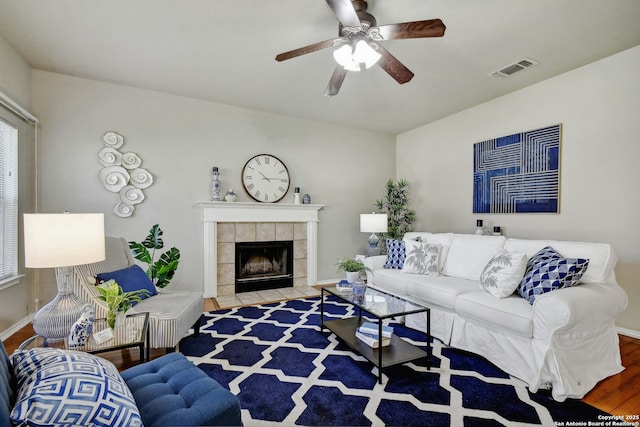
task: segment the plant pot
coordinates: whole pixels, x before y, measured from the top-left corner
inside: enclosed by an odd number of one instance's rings
[[[357,272],[345,272],[346,274],[346,279],[348,282],[349,283],[354,283],[359,276],[360,272],[359,271]]]
[[[121,311],[109,310],[107,313],[107,324],[110,328],[114,330],[118,327],[124,325],[125,321],[125,316],[126,318],[125,312]]]

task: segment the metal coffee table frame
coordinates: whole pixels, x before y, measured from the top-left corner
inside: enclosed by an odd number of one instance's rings
[[[405,363],[427,357],[427,369],[430,370],[431,358],[430,309],[420,305],[372,288],[367,288],[363,302],[359,302],[354,299],[353,293],[344,293],[333,286],[321,288],[321,320],[320,331],[323,332],[325,328],[332,332],[353,350],[364,357],[378,368],[378,382],[382,384],[382,369],[391,366]],[[360,340],[355,335],[355,330],[364,322],[361,315],[363,311],[375,318],[378,324],[378,338],[380,342],[382,335],[382,320],[410,314],[425,312],[426,318],[427,352],[405,341],[394,334],[391,338],[391,342],[389,346],[378,348],[372,348]],[[351,305],[358,308],[358,316],[348,318],[324,321],[324,305],[325,293],[330,294]],[[386,298],[385,302],[392,300],[402,305],[403,309],[380,310],[375,305],[375,296]],[[409,310],[404,309],[406,303],[416,308]]]

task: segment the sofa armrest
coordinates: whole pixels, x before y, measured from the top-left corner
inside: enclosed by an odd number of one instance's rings
[[[383,269],[387,259],[386,255],[377,255],[379,256],[366,257],[364,260],[364,265],[370,269],[373,270]]]
[[[553,335],[567,334],[577,337],[601,333],[602,331],[613,327],[616,317],[626,308],[628,301],[627,293],[618,285],[614,283],[604,284],[584,284],[547,293],[537,298],[533,306],[534,310],[534,339],[545,339]]]
[[[371,284],[375,270],[383,269],[387,259],[386,255],[377,255],[379,256],[365,257],[364,262],[365,267],[369,268],[370,270],[366,270],[367,283]]]

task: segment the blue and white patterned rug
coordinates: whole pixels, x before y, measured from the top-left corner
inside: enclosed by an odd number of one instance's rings
[[[465,426],[532,425],[553,426],[557,422],[597,420],[604,413],[579,401],[571,400],[561,403],[553,401],[548,392],[530,394],[523,382],[506,374],[481,357],[447,347],[437,340],[433,340],[432,369],[427,371],[425,360],[385,369],[382,384],[377,383],[377,369],[363,358],[355,354],[328,331],[320,332],[320,299],[316,297],[262,305],[229,309],[205,313],[200,337],[186,337],[180,344],[180,351],[217,381],[239,397],[245,426],[265,425],[416,426]],[[329,296],[325,301],[325,316],[338,318],[354,315],[352,307]],[[426,350],[425,335],[394,323],[396,334]]]

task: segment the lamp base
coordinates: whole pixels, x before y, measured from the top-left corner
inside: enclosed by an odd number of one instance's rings
[[[373,233],[369,236],[368,240],[369,246],[366,251],[366,255],[367,257],[376,256],[381,254],[381,249],[377,247],[379,240],[379,239],[375,233]]]
[[[62,267],[57,271],[58,293],[53,300],[41,308],[35,315],[33,321],[33,328],[36,333],[50,341],[59,341],[67,339],[71,329],[74,324],[82,315],[88,303],[80,299],[74,294],[70,283],[71,267]]]

